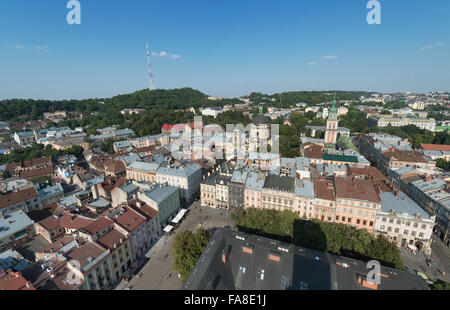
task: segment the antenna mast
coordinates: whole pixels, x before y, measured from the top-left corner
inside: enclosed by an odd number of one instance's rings
[[[150,85],[149,90],[153,90],[155,89],[154,84],[153,75],[151,69],[151,61],[150,54],[149,43],[148,41],[146,42],[147,54],[148,67],[149,81]]]

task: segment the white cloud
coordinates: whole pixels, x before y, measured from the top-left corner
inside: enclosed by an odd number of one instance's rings
[[[313,61],[311,62],[306,63],[311,66],[314,65],[316,65],[318,63]]]
[[[31,50],[48,51],[48,46],[41,46],[35,45],[32,47],[28,47],[23,45],[17,44],[7,44],[7,47],[10,48],[14,49]]]
[[[19,45],[18,44],[16,45],[9,44],[7,45],[9,48],[18,49],[25,49],[25,46]]]
[[[48,46],[34,46],[34,49],[44,51],[48,51]]]
[[[177,54],[170,54],[165,51],[162,51],[158,53],[156,52],[152,52],[152,56],[159,57],[165,57],[173,59],[177,59],[181,58],[181,56]]]
[[[440,41],[438,41],[433,44],[425,46],[419,49],[418,51],[423,52],[430,52],[437,47],[440,47],[444,45],[444,43]]]
[[[327,56],[323,56],[321,57],[322,59],[329,60],[338,58],[338,55],[329,55]]]

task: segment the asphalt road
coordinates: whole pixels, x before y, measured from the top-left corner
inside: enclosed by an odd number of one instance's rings
[[[150,259],[140,271],[136,277],[135,275],[126,286],[121,286],[117,289],[144,290],[179,290],[182,286],[182,282],[177,273],[173,271],[173,265],[172,246],[175,235],[183,231],[188,230],[195,231],[199,228],[208,229],[212,229],[220,227],[233,227],[228,212],[209,208],[201,207],[197,201],[189,208],[189,213],[184,219],[181,224],[174,232],[171,236],[165,236],[158,241],[155,246],[145,255]]]
[[[434,281],[440,279],[450,283],[450,250],[440,239],[433,235],[432,238],[431,251],[432,249],[431,260],[433,263],[430,268],[427,264],[427,257],[423,253],[419,253],[415,255],[410,252],[404,248],[400,248],[401,257],[405,267],[415,271],[424,273],[430,280]]]

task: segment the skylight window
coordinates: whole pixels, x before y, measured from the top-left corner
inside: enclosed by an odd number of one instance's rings
[[[263,280],[264,280],[264,270],[262,269],[258,269],[257,276],[258,279]]]

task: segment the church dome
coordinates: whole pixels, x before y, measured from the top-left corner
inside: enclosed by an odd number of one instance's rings
[[[257,115],[259,116],[254,117],[252,121],[252,124],[255,125],[266,125],[270,124],[270,121],[268,117],[261,115]]]

